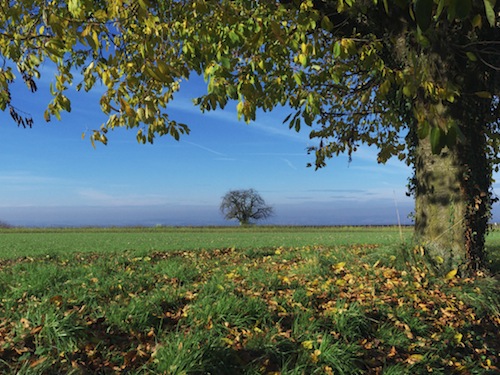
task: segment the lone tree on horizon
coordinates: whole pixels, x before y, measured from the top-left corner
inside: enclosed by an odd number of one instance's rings
[[[273,208],[267,205],[263,199],[255,189],[247,189],[245,190],[232,190],[226,193],[222,199],[220,209],[226,220],[237,219],[241,225],[249,225],[252,220],[258,220],[265,219],[273,215]]]

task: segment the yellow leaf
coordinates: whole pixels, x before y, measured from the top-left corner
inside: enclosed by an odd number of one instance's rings
[[[321,351],[317,349],[312,353],[310,354],[311,360],[313,363],[317,363],[319,360],[319,356],[321,355]]]
[[[454,335],[455,340],[458,344],[459,343],[462,341],[463,335],[464,334],[458,333]]]
[[[311,350],[313,347],[313,341],[311,340],[306,341],[302,342],[302,346],[306,349],[307,349]]]
[[[20,322],[24,329],[30,328],[31,323],[25,318],[22,318],[21,317]]]
[[[457,269],[454,269],[450,271],[446,274],[445,278],[446,280],[450,280],[454,278],[456,275],[458,271]]]
[[[419,354],[413,354],[409,356],[406,363],[413,364],[420,362],[424,357],[423,355]]]
[[[343,269],[346,264],[346,262],[340,262],[338,263],[333,266],[335,268],[333,269],[339,270]]]
[[[438,256],[437,255],[436,260],[438,264],[442,264],[444,263],[444,259],[440,256]]]

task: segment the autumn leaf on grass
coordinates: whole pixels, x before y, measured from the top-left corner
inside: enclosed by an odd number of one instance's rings
[[[397,352],[396,348],[394,347],[396,346],[392,346],[389,353],[388,352],[388,357],[392,357],[396,356]]]
[[[40,326],[35,327],[30,331],[30,335],[35,335],[39,333],[43,328],[43,326],[42,325],[38,325]]]
[[[30,364],[30,368],[32,368],[36,367],[41,364],[47,360],[47,357],[42,357],[34,361]]]
[[[314,363],[317,363],[319,360],[319,356],[321,355],[321,351],[319,349],[315,349],[314,352],[310,354],[311,361]]]
[[[311,350],[313,347],[313,341],[311,340],[306,341],[302,342],[302,346],[306,349],[307,349]]]
[[[63,301],[63,299],[61,295],[57,295],[52,297],[51,297],[49,301],[56,306],[59,307],[62,305]]]
[[[454,269],[450,271],[446,274],[445,278],[446,280],[450,280],[454,278],[457,274],[458,270],[456,269]]]
[[[406,361],[407,363],[412,365],[422,361],[424,357],[422,354],[413,354],[409,356]]]
[[[346,264],[346,262],[340,262],[338,263],[334,265],[333,264],[333,269],[334,269],[336,273],[342,271],[344,268]]]

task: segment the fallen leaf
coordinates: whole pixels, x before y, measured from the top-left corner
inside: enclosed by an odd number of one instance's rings
[[[388,357],[394,357],[397,353],[395,346],[392,346],[388,355]]]
[[[302,346],[306,349],[310,349],[309,350],[313,348],[313,341],[311,340],[306,341],[302,342]]]
[[[31,335],[35,335],[39,333],[43,328],[43,326],[39,325],[41,326],[34,327],[30,332]]]
[[[454,269],[450,271],[446,274],[445,278],[446,280],[450,280],[454,278],[456,275],[458,271],[457,269]]]
[[[42,357],[34,361],[30,364],[30,368],[32,368],[36,367],[41,364],[47,360],[47,357]]]
[[[60,307],[62,305],[63,299],[61,295],[57,295],[50,298],[50,302],[58,307]]]
[[[424,356],[420,354],[413,354],[409,356],[406,361],[409,364],[414,364],[419,362],[423,360]]]
[[[336,270],[341,270],[345,267],[346,263],[347,262],[340,262],[336,264],[332,267]]]

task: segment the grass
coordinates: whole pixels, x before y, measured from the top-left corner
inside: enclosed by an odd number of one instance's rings
[[[132,228],[55,228],[51,229],[23,228],[0,229],[0,258],[16,258],[24,256],[34,257],[44,255],[66,254],[76,252],[106,252],[113,253],[128,250],[139,254],[154,251],[206,250],[232,247],[251,251],[264,248],[325,245],[326,246],[362,243],[367,244],[392,244],[400,241],[399,232],[395,227],[374,227],[370,228],[346,227],[276,227],[257,226],[248,228],[236,227],[184,227]],[[411,229],[404,228],[405,239],[411,238]]]
[[[5,374],[295,374],[492,374],[499,372],[500,340],[500,304],[498,279],[481,274],[474,278],[446,278],[432,275],[422,263],[408,264],[397,255],[401,245],[383,241],[391,236],[399,237],[397,230],[351,229],[345,234],[338,228],[329,234],[327,228],[275,229],[267,228],[223,229],[182,229],[163,228],[151,230],[31,231],[23,233],[15,229],[1,235],[47,236],[52,244],[69,234],[98,240],[82,250],[82,242],[68,242],[57,251],[43,251],[33,254],[19,246],[18,257],[6,256],[0,262],[0,373]],[[184,238],[184,245],[180,248],[137,246],[89,251],[91,247],[115,238],[122,243],[119,234],[128,234],[128,242],[136,235],[136,245],[144,238]],[[194,246],[204,235],[219,241],[236,239],[222,247]],[[282,245],[294,240],[306,241],[315,235],[331,243]],[[37,249],[49,249],[51,245],[45,244]],[[497,245],[491,240],[490,249]]]

